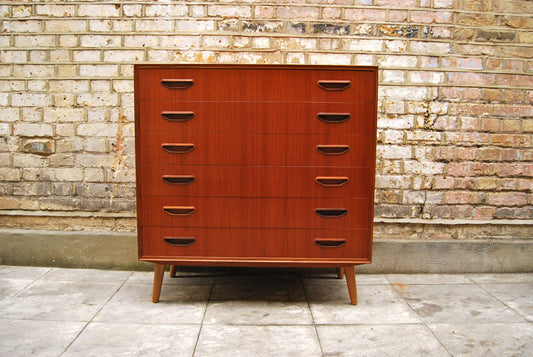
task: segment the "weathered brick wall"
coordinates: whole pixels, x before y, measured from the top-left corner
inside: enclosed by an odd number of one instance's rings
[[[438,219],[467,220],[479,225],[499,219],[531,220],[533,216],[533,105],[533,0],[418,0],[180,1],[0,1],[0,208],[3,212],[50,211],[95,212],[98,217],[135,211],[133,112],[133,64],[140,62],[262,63],[379,65],[380,71],[376,213],[377,222],[431,222]]]

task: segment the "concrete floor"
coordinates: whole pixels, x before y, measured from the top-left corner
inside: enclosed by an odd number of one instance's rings
[[[533,274],[429,275],[357,275],[359,306],[349,306],[346,282],[337,279],[333,270],[289,270],[225,269],[191,273],[179,272],[179,277],[171,279],[165,276],[160,304],[151,303],[152,273],[141,272],[0,266],[0,356],[295,356],[533,356]]]

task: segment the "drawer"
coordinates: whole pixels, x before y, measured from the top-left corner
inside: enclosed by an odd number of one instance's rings
[[[142,251],[139,258],[162,257],[179,260],[179,257],[190,259],[206,257],[213,258],[305,258],[350,258],[371,262],[371,249],[370,230],[308,229],[262,229],[240,228],[179,228],[157,227],[142,227]]]
[[[144,226],[197,227],[230,227],[283,228],[286,220],[285,200],[281,198],[248,198],[208,197],[178,197],[142,196],[141,214]]]
[[[141,142],[139,155],[142,164],[193,165],[258,165],[281,166],[286,165],[286,153],[288,137],[280,135],[232,134],[196,134],[192,133],[162,134],[149,133],[139,138]]]
[[[281,167],[255,166],[176,166],[143,165],[138,179],[138,188],[143,195],[158,196],[206,196],[229,197],[285,197],[287,193],[286,186],[287,170]]]
[[[319,101],[373,103],[376,96],[376,70],[372,68],[333,69],[328,67],[310,69],[303,66],[290,68],[277,66],[246,67],[242,65],[238,68],[226,66],[195,66],[188,65],[183,67],[174,66],[165,68],[146,68],[136,67],[135,82],[144,84],[135,89],[139,100],[204,101],[293,101],[314,102]]]
[[[368,168],[338,167],[289,167],[286,169],[287,175],[287,197],[303,197],[342,198],[364,198],[373,199],[373,193],[374,171]]]
[[[375,138],[371,136],[324,135],[293,135],[287,137],[286,154],[287,166],[331,166],[354,167],[373,167],[375,164],[374,149],[375,145]]]
[[[370,199],[341,199],[307,198],[293,198],[287,199],[286,218],[288,228],[314,228],[359,229],[363,228],[368,229],[371,223],[369,220],[371,210]]]
[[[318,134],[341,135],[366,135],[375,136],[376,120],[372,104],[356,103],[288,103],[260,102],[180,102],[158,101],[142,101],[138,103],[137,118],[138,133],[235,133],[258,134]]]

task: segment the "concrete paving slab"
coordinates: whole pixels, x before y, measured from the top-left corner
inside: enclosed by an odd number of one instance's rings
[[[30,285],[34,282],[34,280],[20,279],[6,279],[0,278],[0,305],[3,300],[14,295]]]
[[[169,277],[169,272],[167,271],[164,276],[163,285],[209,285],[213,284],[216,274],[204,273],[187,273],[179,272],[176,277],[172,278]],[[128,283],[152,284],[154,277],[154,272],[135,272],[128,278]]]
[[[526,323],[503,323],[473,324],[430,324],[429,327],[435,334],[441,342],[453,356],[462,357],[475,357],[479,356],[488,357],[524,357],[533,355],[533,325]]]
[[[7,319],[0,322],[0,356],[21,357],[32,356],[60,356],[61,354],[77,336],[86,324],[85,322],[51,321],[16,320]]]
[[[511,308],[529,321],[533,323],[533,283],[524,283],[520,284],[483,284],[480,286],[489,292],[499,300]]]
[[[345,278],[339,279],[336,274],[329,274],[327,275],[305,275],[302,277],[305,284],[308,285],[312,284],[321,285],[327,280],[327,284],[335,284],[339,285],[346,286],[346,282]],[[385,275],[379,274],[356,274],[356,285],[389,285],[390,283],[387,279]]]
[[[105,323],[91,322],[62,356],[79,356],[83,357],[120,356],[192,356],[200,327],[199,325],[133,324]]]
[[[197,347],[194,355],[195,357],[206,356],[210,357],[215,356],[221,357],[226,356],[230,357],[239,356],[288,356],[295,357],[299,356],[306,357],[322,356],[320,347],[314,326],[238,326],[216,325],[207,325],[202,327]]]
[[[421,321],[408,305],[390,285],[360,285],[358,288],[358,306],[350,305],[348,292],[346,286],[338,286],[330,284],[318,285],[306,285],[307,294],[315,323],[320,324],[393,324],[420,323]]]
[[[476,285],[466,285],[456,284],[454,285],[411,285],[395,286],[399,293],[408,303],[419,316],[427,323],[458,323],[475,322],[479,323],[488,322],[524,322],[524,319],[517,314],[480,287]]]
[[[319,337],[325,356],[338,356],[385,357],[412,356],[447,357],[451,355],[443,347],[428,328],[422,324],[406,324],[398,325],[393,325],[322,326],[317,327]]]
[[[455,274],[387,274],[386,276],[390,283],[399,285],[406,284],[414,285],[419,284],[470,284],[473,282],[468,278],[463,275]]]
[[[249,277],[240,277],[231,282],[215,284],[206,313],[204,323],[209,324],[250,324],[257,325],[312,324],[312,318],[301,281],[296,280],[295,282],[276,279],[272,280],[253,280]]]
[[[104,322],[142,323],[179,324],[201,324],[206,308],[211,287],[208,285],[173,285],[163,286],[161,295],[161,299],[159,303],[151,302],[152,284],[136,284],[126,283],[121,288],[96,316],[93,321]]]
[[[509,273],[505,274],[469,274],[465,275],[473,281],[477,283],[525,283],[530,282],[528,283],[533,283],[533,273],[524,273],[516,274]]]
[[[72,281],[76,282],[80,281],[91,282],[123,282],[129,278],[133,273],[129,271],[115,271],[109,270],[87,269],[56,268],[55,268],[44,274],[41,278],[42,280],[53,281]]]
[[[67,321],[89,321],[102,307],[118,289],[121,283],[117,282],[113,283],[78,282],[60,281],[45,281],[39,280],[18,294],[7,298],[2,303],[3,308],[0,311],[0,318]]]
[[[5,278],[10,279],[29,279],[34,280],[39,278],[52,269],[45,267],[36,267],[14,266],[10,266],[0,265],[0,280]]]

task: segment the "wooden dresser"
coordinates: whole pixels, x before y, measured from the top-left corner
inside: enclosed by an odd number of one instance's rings
[[[172,276],[175,265],[271,266],[302,267],[337,267],[340,278],[346,273],[351,302],[357,304],[354,265],[371,263],[375,164],[377,85],[377,67],[286,65],[135,65],[135,113],[138,243],[139,260],[156,263],[153,302],[158,302],[165,267],[170,264]]]

